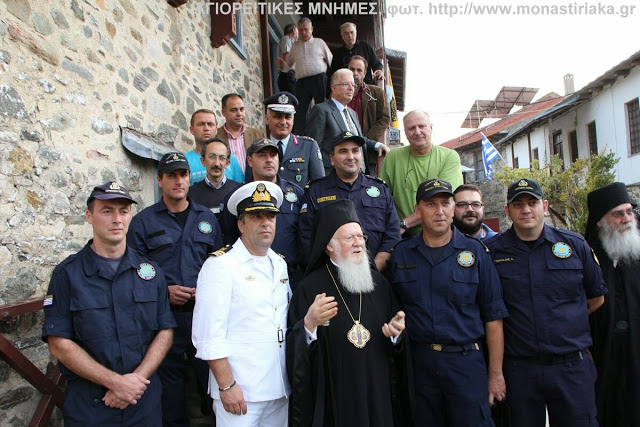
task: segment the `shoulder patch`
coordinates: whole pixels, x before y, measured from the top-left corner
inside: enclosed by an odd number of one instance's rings
[[[218,250],[211,253],[210,252],[210,256],[216,257],[221,256],[228,252],[232,249],[232,246],[230,245],[226,245],[226,246]]]
[[[142,263],[141,262],[140,267],[137,271],[138,276],[142,279],[145,280],[152,280],[156,275],[156,270],[152,264],[148,263]]]
[[[565,242],[556,242],[552,247],[552,254],[558,258],[565,259],[570,257],[573,251],[571,246]]]
[[[285,255],[274,251],[276,255],[277,255],[283,259],[285,259]]]

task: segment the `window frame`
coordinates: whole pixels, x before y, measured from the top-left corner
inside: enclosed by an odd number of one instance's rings
[[[234,37],[229,40],[229,44],[243,60],[247,60],[248,56],[246,52],[243,47],[243,34],[242,13],[241,9],[236,12],[235,19],[235,25],[236,33]]]
[[[627,132],[629,144],[629,152],[631,156],[640,154],[640,98],[637,97],[626,103],[625,104],[627,127]]]
[[[597,129],[596,122],[595,120],[586,124],[587,133],[589,148],[590,155],[598,155],[597,134]]]

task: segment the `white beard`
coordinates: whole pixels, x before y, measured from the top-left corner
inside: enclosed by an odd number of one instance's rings
[[[351,258],[344,258],[338,249],[335,253],[339,280],[343,287],[347,292],[357,294],[361,292],[366,293],[373,291],[375,287],[369,265],[369,258],[366,249],[363,253],[362,261],[356,261]]]
[[[610,224],[604,219],[599,222],[599,237],[604,249],[613,262],[614,268],[619,262],[630,264],[640,260],[640,232],[637,227],[635,216],[632,221],[618,228]]]

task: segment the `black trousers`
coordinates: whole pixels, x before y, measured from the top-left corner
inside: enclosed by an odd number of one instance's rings
[[[310,103],[312,99],[318,104],[325,101],[325,89],[327,82],[327,77],[326,73],[321,73],[316,75],[299,79],[296,81],[296,96],[299,102],[296,111],[293,132],[296,135],[305,135],[306,119]]]
[[[289,92],[295,96],[296,96],[296,86],[295,71],[291,70],[287,72],[279,72],[278,81],[278,86],[280,91],[285,91]]]

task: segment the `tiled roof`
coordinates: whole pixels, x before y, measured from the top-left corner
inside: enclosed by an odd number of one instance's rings
[[[481,128],[469,132],[463,135],[442,143],[441,146],[453,149],[463,147],[481,141],[482,138],[481,133],[483,133],[488,139],[493,135],[501,132],[513,125],[532,116],[537,115],[562,101],[565,97],[552,92],[539,99],[538,101],[528,104],[519,110],[496,122]]]

